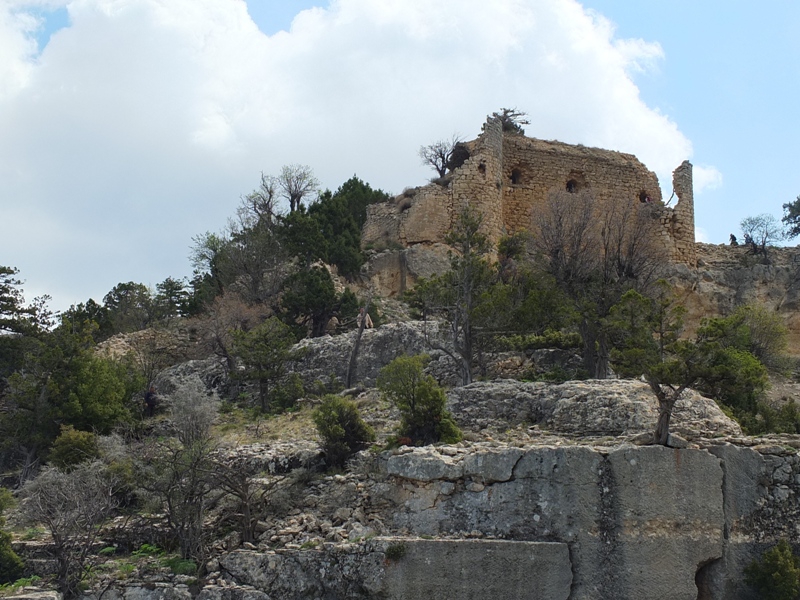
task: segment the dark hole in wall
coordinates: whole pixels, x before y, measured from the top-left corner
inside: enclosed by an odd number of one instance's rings
[[[642,203],[648,203],[652,202],[652,201],[647,191],[643,190],[642,190],[639,195],[639,201]]]
[[[486,166],[484,162],[481,162],[478,166],[478,171],[483,175],[487,174],[486,173]]]
[[[695,581],[698,591],[697,600],[712,600],[714,597],[712,589],[714,581],[714,567],[720,563],[721,559],[715,559],[700,565],[695,576]]]
[[[576,193],[579,189],[579,185],[577,181],[573,179],[571,179],[566,182],[566,191],[569,193]]]
[[[511,173],[511,182],[514,186],[522,183],[522,171],[518,168],[514,168]]]

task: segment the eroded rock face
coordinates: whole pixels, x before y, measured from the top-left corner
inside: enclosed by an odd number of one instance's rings
[[[694,578],[699,566],[722,557],[724,521],[722,487],[723,472],[718,458],[703,450],[675,450],[657,446],[645,447],[622,446],[607,453],[588,447],[513,449],[489,452],[489,456],[473,455],[457,460],[424,448],[389,460],[388,469],[403,490],[392,494],[395,527],[417,535],[443,536],[476,531],[491,537],[520,540],[548,540],[570,544],[573,574],[571,599],[635,599],[651,597],[652,591],[670,589],[670,598],[693,600],[698,596]]]
[[[754,303],[775,311],[782,317],[789,330],[790,353],[800,355],[800,251],[799,247],[773,248],[769,250],[768,259],[750,254],[746,246],[730,246],[696,243],[698,262],[697,270],[678,265],[673,267],[670,278],[681,301],[687,308],[685,323],[690,331],[696,329],[702,319],[718,315],[728,315],[740,305]]]
[[[347,549],[329,548],[314,552],[274,553],[262,554],[240,551],[225,556],[220,565],[242,588],[242,596],[232,596],[233,589],[223,587],[205,588],[201,594],[202,600],[258,600],[261,590],[270,592],[268,598],[384,598],[392,600],[418,600],[424,598],[447,600],[482,600],[486,598],[513,598],[517,600],[568,600],[572,578],[569,549],[566,544],[547,542],[522,542],[491,540],[429,540],[393,538],[376,538],[362,545]]]
[[[657,401],[649,386],[643,382],[630,380],[600,380],[572,381],[557,385],[540,382],[522,382],[514,380],[497,380],[489,382],[478,382],[448,391],[448,407],[464,429],[481,429],[498,425],[514,427],[521,424],[536,425],[545,430],[559,433],[586,436],[615,436],[654,431],[658,415]],[[691,437],[700,436],[741,435],[741,429],[737,423],[726,416],[713,401],[691,390],[687,390],[674,409],[671,428],[674,432]]]
[[[364,330],[361,340],[354,383],[359,382],[367,386],[374,386],[381,368],[399,356],[426,353],[432,357],[427,369],[441,380],[448,381],[456,371],[450,359],[442,352],[430,348],[429,339],[438,339],[438,322],[411,321],[387,324],[377,328]],[[303,356],[288,367],[289,371],[299,373],[306,386],[313,386],[316,381],[328,382],[332,375],[342,383],[346,381],[351,351],[356,338],[356,331],[340,335],[306,339],[296,346]]]

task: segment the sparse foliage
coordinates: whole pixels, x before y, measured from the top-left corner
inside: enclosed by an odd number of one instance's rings
[[[287,165],[282,168],[276,182],[282,196],[289,202],[290,213],[300,209],[304,199],[318,190],[319,186],[319,182],[314,176],[310,167],[303,165],[296,164],[292,165]]]
[[[460,137],[454,134],[450,139],[443,139],[426,146],[421,146],[419,150],[419,155],[423,165],[432,167],[438,174],[440,178],[445,176],[456,146],[460,141]]]
[[[530,121],[526,118],[528,114],[515,108],[503,108],[498,112],[494,112],[492,116],[500,120],[504,131],[513,133],[524,134],[525,132],[522,126],[530,124]]]
[[[784,233],[777,219],[771,214],[764,213],[756,216],[745,217],[741,222],[740,225],[746,243],[750,245],[751,249],[754,254],[760,253],[767,256],[767,247],[772,245],[776,242],[784,239]]]
[[[215,486],[211,458],[216,447],[211,431],[211,425],[216,417],[217,409],[214,401],[200,384],[178,388],[171,398],[172,405],[171,414],[177,430],[177,439],[150,442],[139,459],[139,481],[143,491],[150,494],[162,505],[166,518],[166,523],[178,545],[181,557],[201,562],[204,558],[208,533],[204,527],[204,522]]]
[[[666,260],[655,231],[659,222],[652,206],[638,203],[627,207],[614,202],[599,211],[594,197],[587,191],[572,192],[554,191],[548,195],[546,206],[535,214],[534,233],[535,246],[544,259],[546,268],[578,316],[578,329],[584,342],[583,353],[584,367],[592,378],[608,377],[610,352],[608,333],[604,327],[604,321],[612,308],[630,288],[643,292],[655,281],[660,268]]]
[[[60,591],[68,597],[77,595],[80,583],[86,575],[90,556],[98,535],[100,526],[111,514],[117,503],[115,494],[117,482],[100,462],[87,462],[77,466],[69,473],[50,467],[44,469],[37,478],[26,483],[21,491],[23,515],[33,524],[44,524],[52,538],[57,565],[57,583]]]

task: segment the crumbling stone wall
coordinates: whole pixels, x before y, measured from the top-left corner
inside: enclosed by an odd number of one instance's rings
[[[529,138],[515,133],[504,133],[499,119],[488,118],[478,139],[465,144],[470,156],[462,165],[437,182],[405,192],[390,202],[368,207],[367,220],[362,233],[362,246],[381,250],[442,243],[460,211],[468,205],[482,214],[484,231],[493,244],[505,235],[531,228],[534,215],[544,207],[549,194],[556,189],[570,192],[591,191],[600,211],[616,209],[632,213],[643,202],[656,207],[660,214],[659,239],[670,261],[695,268],[697,259],[694,248],[694,214],[691,164],[686,160],[674,172],[673,185],[678,201],[674,207],[665,206],[656,175],[632,155],[614,151]]]

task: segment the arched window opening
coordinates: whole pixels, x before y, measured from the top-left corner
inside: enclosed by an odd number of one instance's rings
[[[579,189],[579,185],[577,181],[573,179],[571,179],[567,181],[566,186],[566,191],[569,193],[576,193]]]

